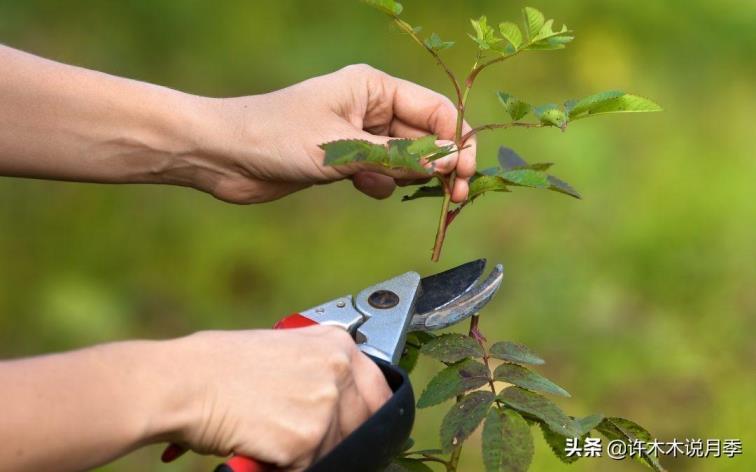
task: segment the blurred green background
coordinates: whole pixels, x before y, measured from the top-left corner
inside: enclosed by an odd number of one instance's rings
[[[753,131],[756,6],[753,2],[591,0],[536,2],[466,1],[406,2],[404,18],[459,44],[446,54],[456,70],[467,71],[473,54],[466,19],[485,13],[494,22],[519,17],[519,8],[529,4],[575,29],[578,37],[567,50],[523,55],[483,75],[471,100],[469,121],[479,124],[504,116],[492,92],[502,89],[534,102],[552,102],[613,88],[652,97],[667,110],[661,114],[615,116],[578,122],[563,134],[553,129],[490,133],[480,136],[479,166],[493,165],[497,146],[504,142],[532,161],[556,161],[555,173],[583,192],[584,201],[526,189],[482,199],[452,226],[440,267],[429,262],[438,201],[374,201],[355,192],[347,182],[313,189],[263,206],[232,206],[192,190],[153,186],[110,186],[0,179],[0,356],[11,357],[68,349],[117,339],[173,337],[204,329],[266,328],[280,316],[410,269],[428,273],[478,257],[504,262],[508,274],[499,296],[483,314],[482,325],[490,340],[511,339],[528,344],[548,361],[541,371],[571,391],[574,397],[558,403],[576,416],[596,412],[633,418],[659,438],[738,438],[744,442],[744,455],[736,458],[662,460],[673,470],[755,470],[756,364],[756,203]],[[264,93],[357,62],[365,62],[390,73],[450,93],[446,79],[426,54],[390,27],[382,15],[355,1],[30,1],[0,0],[0,42],[58,60],[204,95],[223,96]],[[171,466],[159,465],[159,446],[137,452],[101,470],[206,471],[216,460],[189,455]],[[419,446],[434,447],[443,407],[420,412],[416,435]],[[640,465],[589,459],[570,466],[573,471],[633,470]],[[532,471],[562,470],[539,436]],[[476,435],[463,455],[461,471],[480,470],[479,439]],[[420,365],[415,376],[421,386],[437,367],[428,362]]]

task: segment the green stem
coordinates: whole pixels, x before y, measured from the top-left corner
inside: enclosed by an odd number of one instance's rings
[[[444,197],[443,201],[431,260],[434,262],[438,262],[444,242],[448,225],[447,220],[455,176],[453,172],[448,178],[441,177],[442,185],[444,189]],[[465,108],[472,84],[466,84],[464,91],[460,94],[458,89],[457,115],[454,140],[458,154],[464,146],[464,141],[462,132],[464,124]],[[479,53],[471,70],[475,70],[478,66],[480,55]]]
[[[451,200],[451,177],[439,177],[442,183],[444,190],[444,194],[443,201],[439,218],[438,226],[431,259],[434,262],[438,262],[439,260],[445,237],[447,226],[447,216]]]
[[[460,441],[452,450],[449,461],[446,465],[447,472],[456,472],[457,470],[464,442]],[[463,395],[456,396],[456,402],[459,403],[464,397]]]
[[[493,123],[479,126],[469,131],[462,136],[461,140],[463,144],[471,137],[484,130],[503,129],[514,127],[533,128],[537,128],[545,126],[541,123],[513,122],[508,123]]]

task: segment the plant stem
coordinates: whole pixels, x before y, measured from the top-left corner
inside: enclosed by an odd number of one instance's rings
[[[438,263],[446,234],[446,230],[449,222],[447,218],[455,176],[453,172],[448,178],[440,177],[444,191],[444,197],[443,201],[431,260]],[[457,116],[455,130],[454,142],[457,148],[459,154],[464,146],[463,131],[466,102],[472,87],[472,83],[466,83],[464,91],[461,93],[457,88]],[[477,68],[481,57],[479,53],[472,68],[473,71]]]
[[[450,178],[440,177],[444,190],[444,195],[438,225],[431,261],[438,263],[445,238],[447,226],[447,216],[451,200]]]
[[[448,463],[446,464],[446,468],[447,472],[456,472],[460,458],[464,442],[461,441],[456,444],[452,450]],[[459,403],[464,397],[464,395],[460,395],[456,397],[456,402]]]
[[[545,126],[541,123],[513,122],[508,123],[493,123],[479,126],[471,130],[462,136],[461,140],[463,145],[471,137],[484,130],[503,129],[514,127],[533,128],[537,128]]]
[[[400,29],[410,36],[413,40],[432,55],[436,61],[438,65],[444,69],[444,71],[449,78],[455,90],[455,93],[458,101],[461,101],[462,97],[461,89],[459,82],[454,74],[448,66],[442,59],[438,53],[433,49],[427,46],[420,38],[410,24],[393,15],[392,17],[394,21]]]

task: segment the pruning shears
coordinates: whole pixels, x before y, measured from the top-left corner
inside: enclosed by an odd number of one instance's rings
[[[477,314],[492,298],[500,286],[503,276],[503,267],[497,264],[483,280],[486,259],[478,259],[440,273],[422,278],[415,272],[408,272],[364,289],[355,296],[346,295],[301,312],[287,316],[274,325],[274,329],[288,329],[319,325],[331,325],[341,327],[351,334],[361,351],[368,355],[379,366],[393,392],[392,397],[374,414],[333,449],[309,468],[307,472],[382,471],[401,451],[411,432],[415,414],[414,395],[407,374],[397,365],[404,350],[407,332],[416,331],[432,331],[448,327]],[[275,467],[249,458],[237,455],[217,467],[214,472],[273,472]],[[163,462],[169,462],[185,452],[181,446],[170,444],[163,454]]]

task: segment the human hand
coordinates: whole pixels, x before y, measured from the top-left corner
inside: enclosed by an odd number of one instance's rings
[[[195,186],[221,199],[237,203],[251,203],[269,201],[309,186],[350,178],[357,189],[375,198],[387,198],[397,186],[429,176],[405,170],[389,169],[363,163],[332,167],[323,165],[324,152],[317,145],[339,139],[361,139],[382,144],[393,138],[415,138],[433,133],[441,140],[453,140],[457,114],[455,106],[446,97],[413,83],[392,77],[367,65],[352,65],[330,74],[313,78],[281,90],[257,96],[212,100],[212,107],[223,124],[216,128],[230,130],[232,135],[224,139],[224,145],[205,166],[213,169],[213,178],[198,178]],[[435,171],[444,174],[457,171],[451,200],[458,202],[466,200],[469,179],[475,172],[475,141],[473,137],[462,151],[435,161],[433,165]]]
[[[162,437],[198,452],[224,456],[234,453],[275,465],[283,470],[300,471],[327,453],[378,409],[392,394],[378,366],[359,351],[350,336],[341,328],[317,326],[291,330],[266,330],[246,332],[202,332],[174,341],[176,347],[172,351],[177,363],[187,366],[191,373],[188,386],[182,389],[188,399],[177,416],[186,418],[181,427]],[[184,371],[182,381],[188,380]]]

